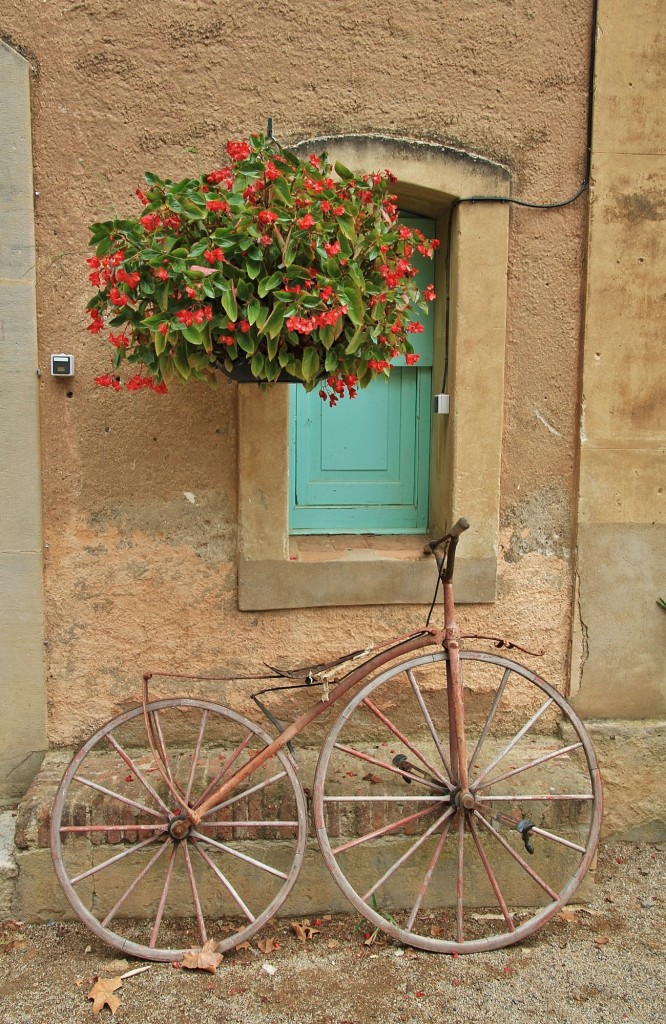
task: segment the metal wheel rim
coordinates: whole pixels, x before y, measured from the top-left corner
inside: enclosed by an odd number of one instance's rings
[[[50,845],[55,872],[64,894],[75,913],[92,932],[107,944],[129,955],[158,962],[172,962],[181,959],[190,947],[180,948],[155,948],[134,942],[101,925],[98,919],[91,913],[73,888],[63,864],[62,847],[59,829],[68,788],[79,766],[97,743],[108,733],[143,713],[143,707],[139,706],[109,721],[90,737],[70,763],[59,786],[51,812]],[[307,836],[307,809],[301,784],[291,761],[285,751],[278,751],[276,755],[287,773],[293,789],[298,817],[298,834],[295,853],[288,876],[279,892],[264,911],[243,929],[221,941],[218,945],[219,952],[224,952],[253,935],[273,916],[286,899],[294,885],[302,864]],[[211,702],[185,698],[174,698],[151,702],[147,707],[148,712],[177,707],[188,707],[217,713],[248,729],[268,745],[273,739],[257,725],[231,709]]]

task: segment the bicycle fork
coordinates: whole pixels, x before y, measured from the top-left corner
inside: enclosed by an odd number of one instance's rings
[[[443,581],[443,590],[445,617],[445,627],[444,644],[449,656],[446,665],[450,761],[453,783],[456,788],[456,802],[459,808],[470,809],[474,806],[474,798],[469,788],[469,775],[464,722],[464,698],[460,658],[460,633],[455,618],[452,582]]]

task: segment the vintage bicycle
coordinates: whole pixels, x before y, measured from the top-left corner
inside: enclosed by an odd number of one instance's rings
[[[222,953],[249,939],[282,908],[303,866],[310,815],[326,867],[354,909],[394,940],[434,952],[469,953],[500,948],[526,938],[551,919],[574,894],[595,857],[602,812],[601,779],[593,748],[579,717],[562,695],[535,672],[496,651],[518,646],[498,637],[472,637],[496,645],[491,652],[463,649],[454,606],[453,581],[457,543],[469,523],[461,518],[447,535],[425,546],[437,559],[437,587],[426,626],[408,635],[324,664],[292,670],[271,669],[265,678],[280,682],[252,696],[279,733],[275,738],[250,718],[212,701],[190,698],[149,700],[148,685],[159,673],[145,673],[142,704],[108,722],[84,744],[64,773],[52,810],[51,847],[57,877],[72,908],[98,937],[129,955],[159,961],[179,961],[187,949],[215,938]],[[311,793],[302,786],[294,741],[314,721],[326,713],[335,715],[320,752]],[[264,702],[267,691],[321,687],[323,697],[285,728]],[[440,584],[443,592],[444,627],[432,628],[429,623]],[[340,714],[335,714],[344,697],[350,697]],[[214,680],[255,678],[229,675]]]

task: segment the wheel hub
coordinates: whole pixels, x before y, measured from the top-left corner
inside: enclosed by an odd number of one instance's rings
[[[191,822],[186,814],[182,814],[173,817],[170,821],[168,829],[170,834],[174,839],[181,840],[187,838],[192,828]]]

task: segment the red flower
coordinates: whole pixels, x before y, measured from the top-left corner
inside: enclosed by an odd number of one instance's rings
[[[236,162],[241,161],[249,157],[251,150],[249,144],[245,141],[234,141],[230,140],[226,146],[226,151],[231,159]]]
[[[145,215],[139,219],[144,228],[148,232],[152,232],[158,229],[162,222],[158,213],[151,213]]]
[[[218,341],[222,344],[229,346],[233,345],[235,342],[233,335],[226,334],[228,335],[223,335],[219,336]]]
[[[212,264],[224,262],[224,255],[223,251],[219,246],[211,250],[207,249],[204,253],[204,258],[208,264]]]
[[[156,272],[156,276],[161,280],[164,281],[168,280],[169,276],[168,271],[164,267],[160,267]]]
[[[406,353],[405,356],[405,361],[408,366],[416,364],[420,360],[420,355],[417,353]]]
[[[229,207],[227,202],[222,200],[208,200],[206,204],[207,209],[213,212],[218,212],[229,213]]]
[[[272,211],[268,210],[261,210],[258,215],[258,220],[261,225],[268,225],[273,223],[278,220],[277,214]]]
[[[428,284],[426,288],[424,293],[424,297],[429,301],[435,300],[436,296],[435,290],[433,284]]]
[[[340,252],[340,244],[337,239],[332,243],[325,243],[324,248],[328,256],[332,257],[336,255]]]
[[[274,180],[278,177],[280,173],[278,169],[272,161],[268,161],[265,167],[265,177],[269,180]]]
[[[304,230],[313,227],[315,223],[314,217],[309,213],[297,221],[298,227]]]
[[[125,335],[113,335],[111,332],[108,339],[111,344],[117,348],[123,348],[127,349],[129,347],[130,341]]]
[[[104,321],[98,309],[90,309],[89,313],[91,317],[91,322],[86,329],[91,333],[95,334],[100,332],[104,327]]]
[[[405,328],[406,332],[410,333],[419,334],[424,332],[424,327],[422,323],[416,322],[408,322]]]

